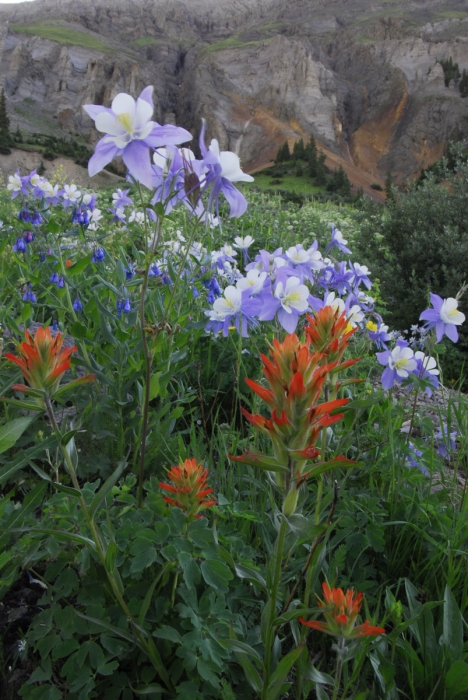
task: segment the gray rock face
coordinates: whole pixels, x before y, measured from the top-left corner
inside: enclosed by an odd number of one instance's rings
[[[327,153],[359,167],[377,180],[389,170],[400,180],[409,177],[438,158],[450,137],[468,135],[468,99],[461,99],[457,84],[446,87],[442,67],[437,61],[451,57],[462,69],[468,69],[468,9],[464,0],[379,0],[371,5],[363,0],[208,0],[38,0],[24,5],[0,6],[0,80],[5,86],[13,125],[51,133],[82,132],[92,143],[99,137],[81,106],[87,103],[108,104],[119,91],[137,95],[148,83],[155,86],[155,120],[176,122],[198,134],[201,118],[206,117],[208,138],[218,138],[222,147],[237,151],[246,169],[258,167],[272,159],[281,143],[313,134]]]

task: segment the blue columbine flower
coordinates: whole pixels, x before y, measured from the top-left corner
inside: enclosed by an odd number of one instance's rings
[[[251,182],[255,179],[241,170],[238,156],[230,151],[220,151],[218,141],[214,138],[207,150],[204,139],[205,133],[205,122],[203,121],[199,142],[203,165],[206,169],[205,179],[206,185],[212,187],[209,197],[208,209],[210,213],[214,210],[218,216],[218,202],[221,191],[230,205],[230,217],[239,217],[247,210],[247,199],[236,189],[232,183],[242,181]]]
[[[387,351],[376,353],[377,358],[380,364],[386,366],[381,379],[383,388],[387,390],[393,388],[395,382],[399,383],[408,378],[411,373],[413,373],[417,366],[417,362],[414,356],[414,352],[408,347],[406,342],[399,341],[396,346],[392,351]]]
[[[461,325],[465,320],[465,316],[462,312],[458,311],[458,301],[453,298],[443,299],[436,294],[431,293],[430,298],[433,309],[427,309],[421,313],[420,320],[426,320],[427,324],[425,326],[427,330],[435,327],[437,339],[437,343],[441,341],[444,335],[454,342],[458,341],[458,332],[456,326]]]
[[[136,101],[128,94],[120,93],[113,99],[111,108],[95,105],[85,105],[84,109],[95,122],[96,128],[106,134],[96,145],[94,154],[88,164],[89,174],[93,176],[99,172],[117,156],[121,156],[131,176],[148,188],[152,189],[152,170],[149,155],[149,148],[155,149],[162,146],[177,145],[192,139],[191,134],[184,129],[171,125],[162,126],[151,120],[154,109],[152,97],[153,87],[148,85],[141,93]]]
[[[347,240],[343,238],[343,234],[332,224],[331,225],[332,239],[325,251],[326,253],[332,249],[333,247],[337,247],[340,251],[346,254],[351,254],[351,250],[346,247]]]
[[[106,256],[106,255],[105,251],[101,248],[102,247],[96,246],[93,253],[92,259],[91,259],[93,263],[99,263],[103,261]]]

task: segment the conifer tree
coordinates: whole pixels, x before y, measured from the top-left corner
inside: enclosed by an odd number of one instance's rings
[[[327,169],[325,165],[326,155],[321,151],[317,159],[317,164],[315,180],[317,185],[325,185],[327,181]]]
[[[305,158],[305,149],[303,139],[301,138],[300,140],[295,142],[294,144],[292,157],[294,161],[300,160],[304,160]]]
[[[461,77],[459,85],[460,93],[462,98],[468,97],[468,73],[465,68],[462,73],[462,77]]]
[[[315,139],[312,134],[309,141],[305,147],[305,158],[308,164],[308,172],[311,177],[315,177],[317,174],[317,148]]]
[[[5,94],[3,88],[0,94],[0,153],[7,154],[11,153],[10,147],[12,142],[10,131],[10,122],[7,111]]]

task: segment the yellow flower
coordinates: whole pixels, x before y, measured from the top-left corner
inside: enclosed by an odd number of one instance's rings
[[[366,328],[371,331],[374,332],[378,330],[378,328],[377,324],[372,321],[368,321],[367,325],[366,323]]]

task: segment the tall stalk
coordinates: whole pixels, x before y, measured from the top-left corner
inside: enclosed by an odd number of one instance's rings
[[[287,525],[287,519],[281,514],[281,522],[276,545],[274,574],[269,601],[268,600],[269,609],[265,649],[265,669],[262,696],[262,700],[267,700],[269,683],[271,674],[271,656],[274,640],[275,631],[274,622],[276,615],[276,606],[281,575],[284,547]]]

